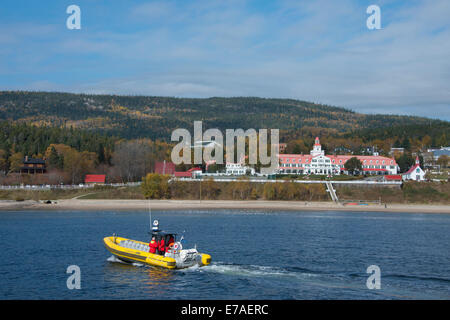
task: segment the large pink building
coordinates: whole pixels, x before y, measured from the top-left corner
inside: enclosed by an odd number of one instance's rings
[[[353,157],[357,157],[361,161],[364,173],[375,174],[397,174],[398,168],[395,159],[382,156],[345,155],[325,155],[324,151],[323,151],[318,137],[316,137],[314,146],[309,155],[297,154],[279,154],[279,164],[278,173],[285,174],[325,174],[338,175],[346,172],[344,165],[346,161]]]

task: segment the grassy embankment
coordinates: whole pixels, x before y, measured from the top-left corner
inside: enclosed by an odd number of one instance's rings
[[[42,200],[49,200],[70,199],[74,198],[83,199],[144,199],[140,187],[120,187],[100,186],[96,186],[93,188],[77,189],[69,190],[56,189],[48,190],[0,190],[0,200],[14,200],[18,201],[29,200],[33,200],[37,201]]]
[[[324,184],[315,186],[291,183],[258,183],[240,182],[220,183],[209,181],[203,181],[200,189],[200,182],[179,182],[170,185],[169,192],[165,198],[194,200],[200,198],[200,191],[202,200],[287,200],[310,201],[330,201],[329,197],[325,190]],[[450,183],[425,183],[409,182],[404,184],[402,188],[396,187],[387,187],[335,186],[340,200],[380,200],[384,203],[417,203],[450,204]],[[145,199],[142,192],[141,187],[119,187],[98,186],[88,189],[64,190],[59,189],[42,191],[32,190],[0,190],[0,199],[21,201],[26,200],[52,200],[76,198],[81,199]]]
[[[340,200],[357,200],[361,199],[366,200],[380,200],[384,203],[405,203],[438,204],[450,204],[450,184],[446,182],[444,183],[434,182],[421,183],[415,182],[407,182],[402,185],[402,188],[382,187],[357,187],[339,186],[335,189]]]

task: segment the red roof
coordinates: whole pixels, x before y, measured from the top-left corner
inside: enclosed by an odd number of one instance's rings
[[[415,164],[415,165],[411,167],[408,171],[404,173],[404,175],[408,174],[412,172],[418,167],[420,167],[420,164]]]
[[[104,175],[86,175],[85,178],[85,183],[105,183],[106,176]]]
[[[174,172],[175,177],[192,177],[192,172],[197,171],[202,171],[202,169],[198,167],[193,167],[195,168],[191,168],[185,172]]]
[[[188,178],[192,177],[192,176],[191,172],[187,171],[189,172],[177,172],[175,171],[174,173],[175,177],[190,177]]]
[[[395,159],[382,156],[375,156],[353,155],[324,155],[330,159],[332,164],[340,164],[342,165],[351,158],[354,157],[358,158],[362,163],[364,165],[396,165]],[[311,162],[314,157],[310,155],[306,154],[305,155],[301,154],[280,154],[279,156],[281,164],[286,163],[294,163],[307,164],[311,163]],[[289,162],[285,159],[291,159]]]
[[[406,175],[412,172],[418,167],[420,168],[420,161],[418,156],[416,156],[415,165],[414,165],[405,173],[403,174]]]
[[[400,175],[385,175],[384,178],[386,180],[400,180],[400,181],[402,180],[402,176]]]

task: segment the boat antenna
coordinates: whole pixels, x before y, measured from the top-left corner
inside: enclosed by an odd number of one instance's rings
[[[183,230],[182,235],[179,241],[180,242],[184,239],[184,235],[186,231],[187,230]]]
[[[149,230],[152,231],[152,217],[151,213],[150,200],[148,200],[148,204],[149,216]]]

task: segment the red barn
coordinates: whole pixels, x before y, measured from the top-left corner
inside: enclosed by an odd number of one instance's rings
[[[90,174],[85,176],[85,182],[86,184],[91,183],[98,184],[104,184],[106,179],[106,175],[96,175]]]

